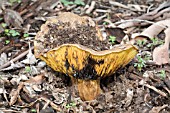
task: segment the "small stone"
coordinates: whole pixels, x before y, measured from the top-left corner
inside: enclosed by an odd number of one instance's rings
[[[47,64],[43,61],[42,61],[38,62],[38,63],[37,67],[40,68],[44,68],[46,65]]]

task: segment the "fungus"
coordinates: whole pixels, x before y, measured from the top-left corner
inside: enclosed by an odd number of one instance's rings
[[[92,100],[96,98],[102,91],[100,87],[100,80],[105,77],[111,75],[119,68],[123,67],[131,61],[137,53],[138,49],[134,46],[130,44],[118,45],[112,49],[109,49],[109,45],[108,41],[104,40],[103,39],[97,25],[93,22],[91,18],[87,17],[81,17],[75,14],[71,13],[61,13],[58,17],[52,18],[45,23],[41,28],[41,31],[38,32],[35,38],[34,45],[35,56],[46,62],[48,66],[49,66],[56,71],[69,75],[73,84],[77,86],[78,92],[82,100]]]

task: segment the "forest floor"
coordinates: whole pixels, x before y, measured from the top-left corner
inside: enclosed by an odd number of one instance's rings
[[[0,113],[120,113],[170,113],[170,51],[169,46],[170,38],[168,34],[170,34],[170,2],[163,0],[83,0],[30,0],[1,0],[0,3]],[[102,49],[107,49],[117,44],[121,44],[130,43],[134,45],[140,50],[132,61],[124,67],[118,70],[112,75],[101,79],[100,85],[102,92],[95,100],[89,101],[83,101],[76,92],[72,94],[72,87],[70,78],[68,76],[55,71],[51,68],[43,61],[34,57],[34,40],[37,33],[45,22],[51,17],[57,16],[65,12],[71,12],[78,15],[90,17],[98,26],[105,41],[98,45],[96,40],[87,41],[92,43],[86,43],[85,46],[89,46],[96,51],[99,45]],[[67,32],[65,32],[66,35],[62,35],[62,40],[59,45],[69,43],[67,37]],[[77,40],[76,39],[75,44],[81,41]],[[88,34],[90,38],[93,34]],[[78,33],[80,34],[84,31],[80,31]]]

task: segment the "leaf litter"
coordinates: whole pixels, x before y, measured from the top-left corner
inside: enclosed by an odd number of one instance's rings
[[[19,29],[20,33],[21,33],[16,40],[25,41],[26,43],[19,46],[12,46],[2,42],[8,38],[4,35],[1,45],[0,43],[1,48],[0,77],[0,112],[31,112],[35,111],[40,113],[45,112],[114,112],[135,112],[164,113],[168,113],[170,110],[170,97],[169,99],[170,91],[170,76],[169,53],[169,28],[168,24],[170,3],[159,0],[160,1],[139,1],[125,0],[119,3],[115,0],[103,1],[88,2],[84,1],[85,5],[72,4],[65,7],[60,1],[49,0],[48,2],[45,0],[34,1],[15,3],[12,5],[5,1],[1,6],[2,12],[7,9],[13,16],[2,13],[0,13],[1,17],[3,17],[0,23],[4,23],[8,24],[7,29]],[[30,33],[37,33],[40,29],[40,27],[49,16],[58,16],[58,13],[66,11],[73,12],[80,15],[87,15],[92,17],[97,22],[104,35],[106,31],[102,29],[110,27],[118,28],[119,30],[113,29],[115,33],[119,32],[120,28],[122,33],[119,38],[119,34],[107,34],[106,37],[109,41],[109,35],[115,35],[117,43],[127,43],[128,40],[132,40],[131,36],[137,33],[141,36],[145,36],[138,40],[140,41],[134,40],[133,44],[138,45],[140,49],[138,55],[140,58],[136,58],[124,68],[117,71],[113,76],[107,77],[101,81],[101,85],[103,93],[93,101],[82,101],[70,83],[70,79],[68,76],[61,73],[55,72],[44,63],[38,59],[33,58],[35,63],[30,63],[30,58],[34,57],[32,53],[30,54],[29,42],[23,38],[22,35],[26,29]],[[143,62],[146,66],[139,69],[133,66],[136,62],[140,67]],[[34,35],[29,40],[32,52],[33,44]],[[20,63],[25,60],[26,61],[21,67],[11,66]],[[34,75],[33,71],[31,67],[37,70]],[[17,38],[12,38],[11,41],[13,41]],[[30,25],[30,29],[25,27]],[[143,42],[144,37],[147,42]],[[162,45],[158,41],[163,41]],[[124,37],[124,33],[126,34],[126,38]],[[1,35],[4,31],[2,29]],[[150,57],[147,56],[151,53]],[[43,5],[47,3],[49,5]],[[4,48],[9,48],[8,50]]]

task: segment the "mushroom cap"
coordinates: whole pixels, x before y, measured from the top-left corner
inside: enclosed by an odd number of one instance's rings
[[[74,39],[74,42],[78,44],[78,43],[81,44],[83,43],[83,40],[87,40],[90,38],[94,38],[92,39],[97,40],[96,42],[96,44],[98,40],[102,40],[103,38],[99,30],[94,22],[91,18],[87,17],[81,17],[75,14],[69,12],[65,12],[60,14],[56,17],[52,17],[47,20],[46,23],[41,26],[41,31],[39,31],[35,37],[34,43],[34,47],[35,55],[37,58],[48,51],[63,44],[72,42]],[[61,40],[64,39],[65,39],[65,41]]]

